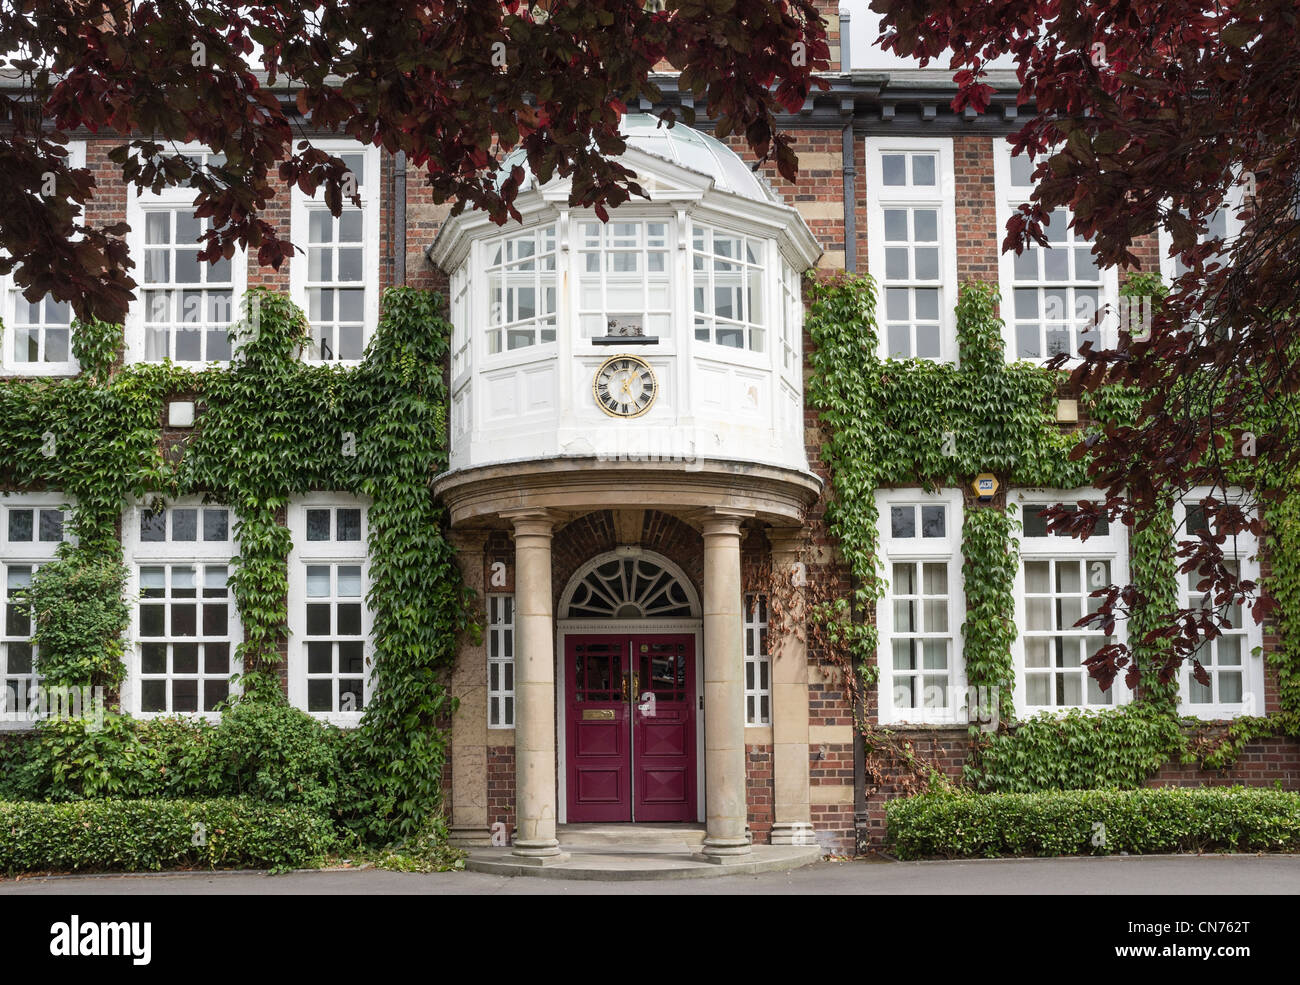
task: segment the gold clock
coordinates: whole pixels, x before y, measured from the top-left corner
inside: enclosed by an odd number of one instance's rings
[[[629,355],[617,355],[608,359],[597,369],[593,381],[593,393],[596,404],[609,416],[625,418],[635,418],[647,412],[655,401],[658,389],[657,380],[650,365],[640,358]]]

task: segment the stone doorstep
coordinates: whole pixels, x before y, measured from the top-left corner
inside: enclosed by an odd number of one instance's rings
[[[540,865],[527,863],[513,858],[508,847],[473,851],[464,865],[467,871],[506,876],[528,876],[557,879],[618,881],[669,880],[744,875],[795,869],[820,860],[824,854],[819,847],[754,845],[751,854],[730,859],[724,864],[701,860],[693,851],[607,849],[603,851],[575,849],[561,838],[562,849],[567,852],[566,860]]]
[[[619,823],[577,823],[557,825],[557,838],[565,850],[583,853],[613,849],[634,853],[665,850],[687,852],[701,848],[706,832],[705,825],[686,823],[673,824]]]

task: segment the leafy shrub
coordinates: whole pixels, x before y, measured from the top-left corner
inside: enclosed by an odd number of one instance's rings
[[[26,743],[26,754],[22,762],[16,764],[8,795],[23,799],[59,802],[108,797],[135,798],[156,795],[159,791],[158,778],[163,774],[165,765],[154,750],[142,742],[136,723],[126,716],[105,712],[101,727],[79,718],[57,719],[39,722]]]
[[[338,799],[340,731],[283,702],[244,701],[227,710],[212,735],[205,766],[208,790],[252,797],[271,803],[299,803],[324,815],[332,814]]]
[[[1245,851],[1294,851],[1300,849],[1300,794],[1276,790],[1235,788],[1154,788],[1134,790],[1057,791],[1032,794],[930,794],[893,801],[887,805],[887,844],[903,859],[987,857],[1135,854],[1224,850]]]
[[[144,871],[186,867],[286,869],[319,865],[336,843],[331,823],[308,809],[294,805],[272,805],[237,799],[193,800],[119,800],[111,799],[62,804],[0,803],[0,870],[8,873],[45,870],[118,871]]]
[[[249,796],[268,803],[297,803],[325,815],[333,811],[337,797],[339,731],[282,702],[238,702],[213,726],[201,720],[170,718],[136,721],[129,717],[106,712],[100,729],[78,718],[39,722],[19,753],[13,753],[4,789],[8,798],[58,802],[102,798],[161,798]]]

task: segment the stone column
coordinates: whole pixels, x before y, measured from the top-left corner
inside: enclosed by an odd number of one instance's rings
[[[774,579],[784,596],[783,630],[780,640],[769,634],[772,691],[773,761],[775,805],[771,842],[775,845],[815,845],[810,808],[809,755],[809,704],[807,646],[802,630],[805,617],[802,569],[798,568],[804,533],[798,528],[775,529],[768,530]]]
[[[452,778],[450,839],[452,843],[465,847],[490,845],[487,791],[487,671],[486,640],[475,645],[467,634],[460,642],[452,675],[451,692],[459,701],[458,709],[452,718],[451,774]],[[450,537],[464,581],[483,601],[484,581],[484,550],[487,533],[482,530],[452,531]]]
[[[751,851],[746,834],[747,815],[744,729],[743,638],[740,546],[742,515],[718,511],[703,520],[704,557],[703,624],[705,727],[706,833],[701,857],[719,863],[743,860]]]
[[[556,836],[557,813],[554,654],[554,628],[552,614],[552,518],[543,510],[523,510],[501,515],[513,524],[515,545],[515,614],[516,830],[512,857],[518,862],[541,864],[563,860]]]

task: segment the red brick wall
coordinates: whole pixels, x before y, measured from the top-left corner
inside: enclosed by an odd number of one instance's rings
[[[1220,771],[1200,770],[1195,764],[1185,765],[1177,763],[1168,764],[1147,782],[1147,786],[1272,786],[1279,781],[1285,790],[1300,790],[1300,740],[1289,737],[1278,737],[1258,740],[1249,744],[1233,767]]]
[[[746,795],[749,827],[755,844],[770,844],[770,832],[774,817],[774,789],[773,746],[766,744],[746,745]]]
[[[901,761],[893,752],[882,751],[867,758],[868,776],[866,782],[867,842],[874,850],[883,847],[885,839],[885,805],[891,799],[913,792],[904,786],[908,772]],[[967,729],[963,727],[895,730],[894,739],[909,743],[911,752],[919,758],[934,765],[950,778],[959,779],[971,744]]]
[[[488,821],[489,826],[497,822],[506,823],[508,835],[512,836],[515,823],[515,751],[513,746],[499,746],[487,748],[487,787]]]
[[[993,165],[993,141],[988,135],[972,136],[954,137],[954,163],[957,247],[957,276],[959,285],[971,280],[998,282],[1002,234],[997,221],[995,185]]]

